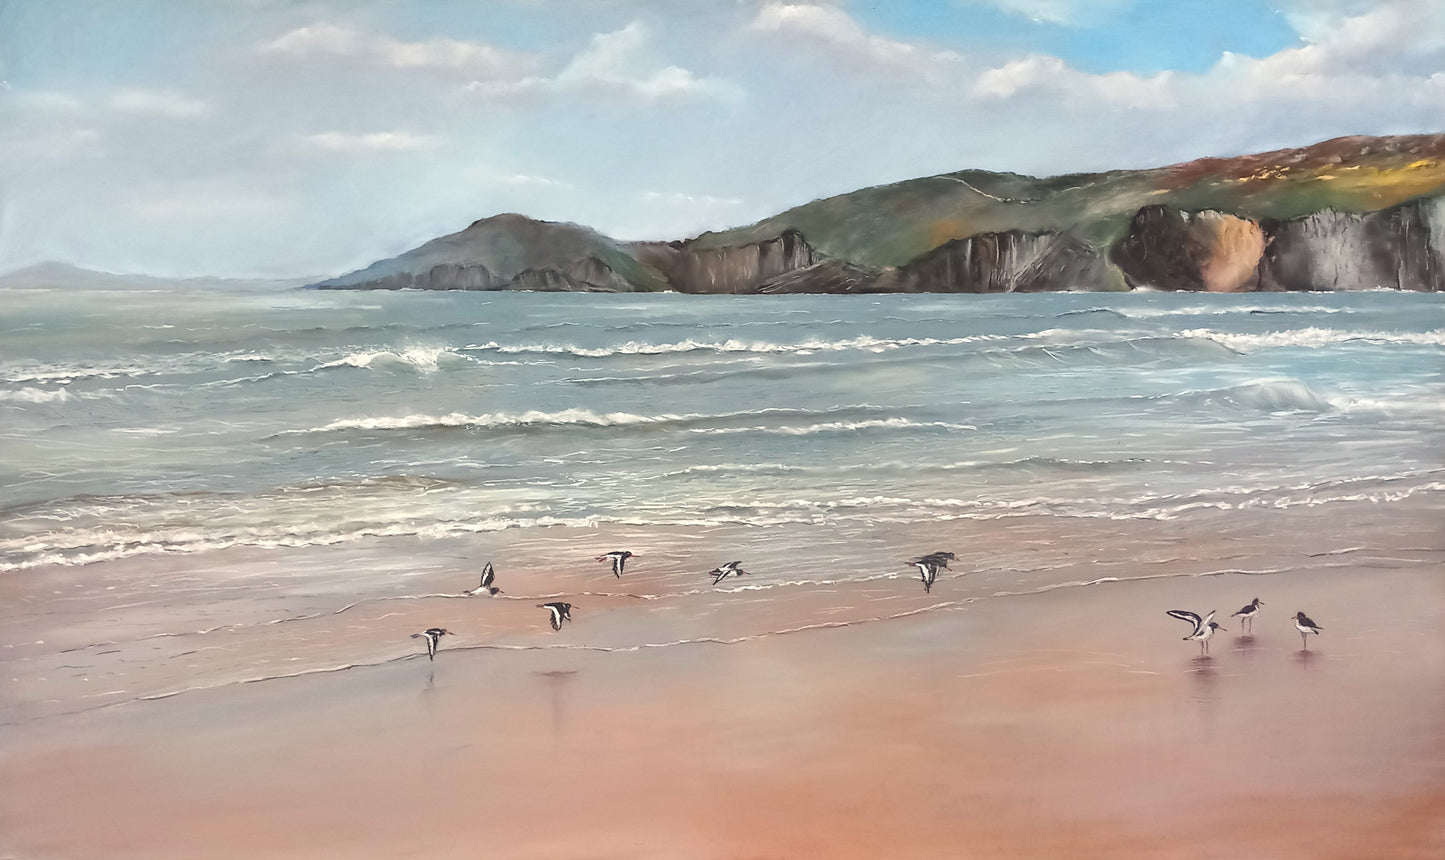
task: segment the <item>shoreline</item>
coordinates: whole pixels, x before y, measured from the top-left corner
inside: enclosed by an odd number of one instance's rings
[[[1428,858],[1445,850],[1445,585],[1436,505],[1346,506],[1160,524],[1082,546],[1056,522],[1028,524],[1065,564],[1052,577],[1097,584],[970,600],[877,624],[861,621],[720,643],[605,651],[582,649],[650,619],[649,635],[741,623],[711,606],[681,617],[678,601],[634,601],[632,607],[595,606],[566,629],[570,639],[538,634],[539,647],[515,651],[445,642],[435,662],[405,653],[368,668],[247,683],[1,727],[0,779],[26,788],[0,801],[0,857],[539,857],[1127,857]],[[770,631],[806,610],[822,618],[859,602],[851,587],[837,586],[748,605],[748,624]],[[1218,610],[1225,627],[1203,660],[1170,609]],[[1326,628],[1303,652],[1289,617],[1301,608]],[[1266,605],[1248,638],[1227,614],[1258,595]],[[1163,564],[1167,576],[1112,580],[1102,575],[1121,564]],[[973,580],[991,594],[1003,575],[966,574],[939,584],[959,596]],[[1311,548],[1336,552],[1325,566],[1300,569]],[[972,537],[1025,545],[1025,531]],[[1274,557],[1278,573],[1241,572]],[[1214,559],[1216,572],[1200,576],[1189,564]]]

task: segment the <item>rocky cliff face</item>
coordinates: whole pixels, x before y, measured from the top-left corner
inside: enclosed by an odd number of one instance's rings
[[[790,229],[771,239],[734,246],[702,249],[692,242],[638,243],[631,247],[639,261],[663,273],[674,290],[685,293],[730,294],[757,292],[760,285],[781,275],[811,266],[820,261],[818,254],[799,231]]]
[[[1097,251],[1070,235],[1061,233],[1028,233],[1016,231],[988,233],[949,242],[881,278],[879,288],[906,292],[956,292],[979,293],[1025,292],[1083,289],[1105,289],[1110,281],[1104,259]]]
[[[403,289],[432,290],[491,290],[500,288],[506,282],[500,282],[482,265],[441,264],[419,272],[403,271],[385,275],[353,285],[342,286],[324,282],[316,287],[323,289],[380,289],[384,290]]]
[[[1139,209],[1125,236],[1112,246],[1109,259],[1121,270],[1129,286],[1173,290],[1244,291],[1319,291],[1387,288],[1420,291],[1445,290],[1445,223],[1445,198],[1410,201],[1385,210],[1360,214],[1323,210],[1298,219],[1255,221],[1217,212],[1183,212],[1156,205]]]
[[[1264,223],[1270,242],[1260,267],[1260,288],[1268,290],[1354,290],[1384,288],[1420,291],[1439,291],[1445,288],[1445,248],[1438,244],[1439,222],[1444,212],[1439,200],[1431,202],[1417,201],[1377,212],[1363,214],[1343,213],[1326,210],[1297,220]]]
[[[1265,249],[1265,235],[1257,223],[1216,211],[1184,212],[1161,206],[1147,206],[1137,212],[1125,236],[1111,248],[1110,259],[1120,269],[1131,286],[1147,286],[1160,289],[1230,292],[1255,290],[1258,285],[1257,270]]]

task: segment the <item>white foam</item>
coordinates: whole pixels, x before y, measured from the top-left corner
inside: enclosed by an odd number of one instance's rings
[[[1222,332],[1211,329],[1192,329],[1180,331],[1178,337],[1209,339],[1238,352],[1248,353],[1266,349],[1295,347],[1316,348],[1342,343],[1356,342],[1380,345],[1408,345],[1445,346],[1445,330],[1422,332],[1374,332],[1352,331],[1307,327],[1307,328],[1259,333],[1242,333]]]
[[[23,403],[54,403],[65,402],[70,399],[70,393],[64,389],[44,389],[32,387],[26,387],[16,390],[0,390],[0,401]]]
[[[808,355],[820,352],[863,351],[878,353],[910,347],[947,346],[1045,336],[1041,333],[1037,335],[983,335],[954,338],[879,338],[867,335],[840,340],[811,339],[795,343],[781,343],[735,339],[712,341],[688,339],[665,343],[627,342],[618,346],[591,348],[568,344],[544,344],[516,345],[502,344],[494,341],[466,346],[468,350],[499,352],[505,354],[530,353],[558,354],[597,358],[621,355],[662,355],[703,351],[723,353],[793,354]]]
[[[466,357],[448,348],[442,347],[424,347],[414,346],[397,351],[383,350],[355,352],[334,360],[321,364],[317,369],[336,367],[355,367],[359,368],[384,367],[409,367],[424,372],[433,372],[439,369],[441,362],[447,358],[466,361]]]

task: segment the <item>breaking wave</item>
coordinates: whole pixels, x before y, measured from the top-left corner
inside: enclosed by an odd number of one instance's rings
[[[1309,327],[1295,330],[1255,333],[1223,332],[1211,329],[1192,329],[1179,332],[1178,336],[1184,338],[1198,338],[1212,340],[1240,353],[1249,353],[1267,349],[1297,347],[1316,348],[1345,343],[1363,343],[1375,345],[1402,345],[1445,346],[1445,330],[1421,332],[1364,332]]]

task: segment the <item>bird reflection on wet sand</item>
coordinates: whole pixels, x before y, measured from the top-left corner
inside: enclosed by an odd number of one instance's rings
[[[553,670],[535,673],[540,677],[546,680],[550,691],[553,732],[554,743],[560,743],[567,731],[566,706],[566,688],[568,684],[578,673],[574,670]]]

